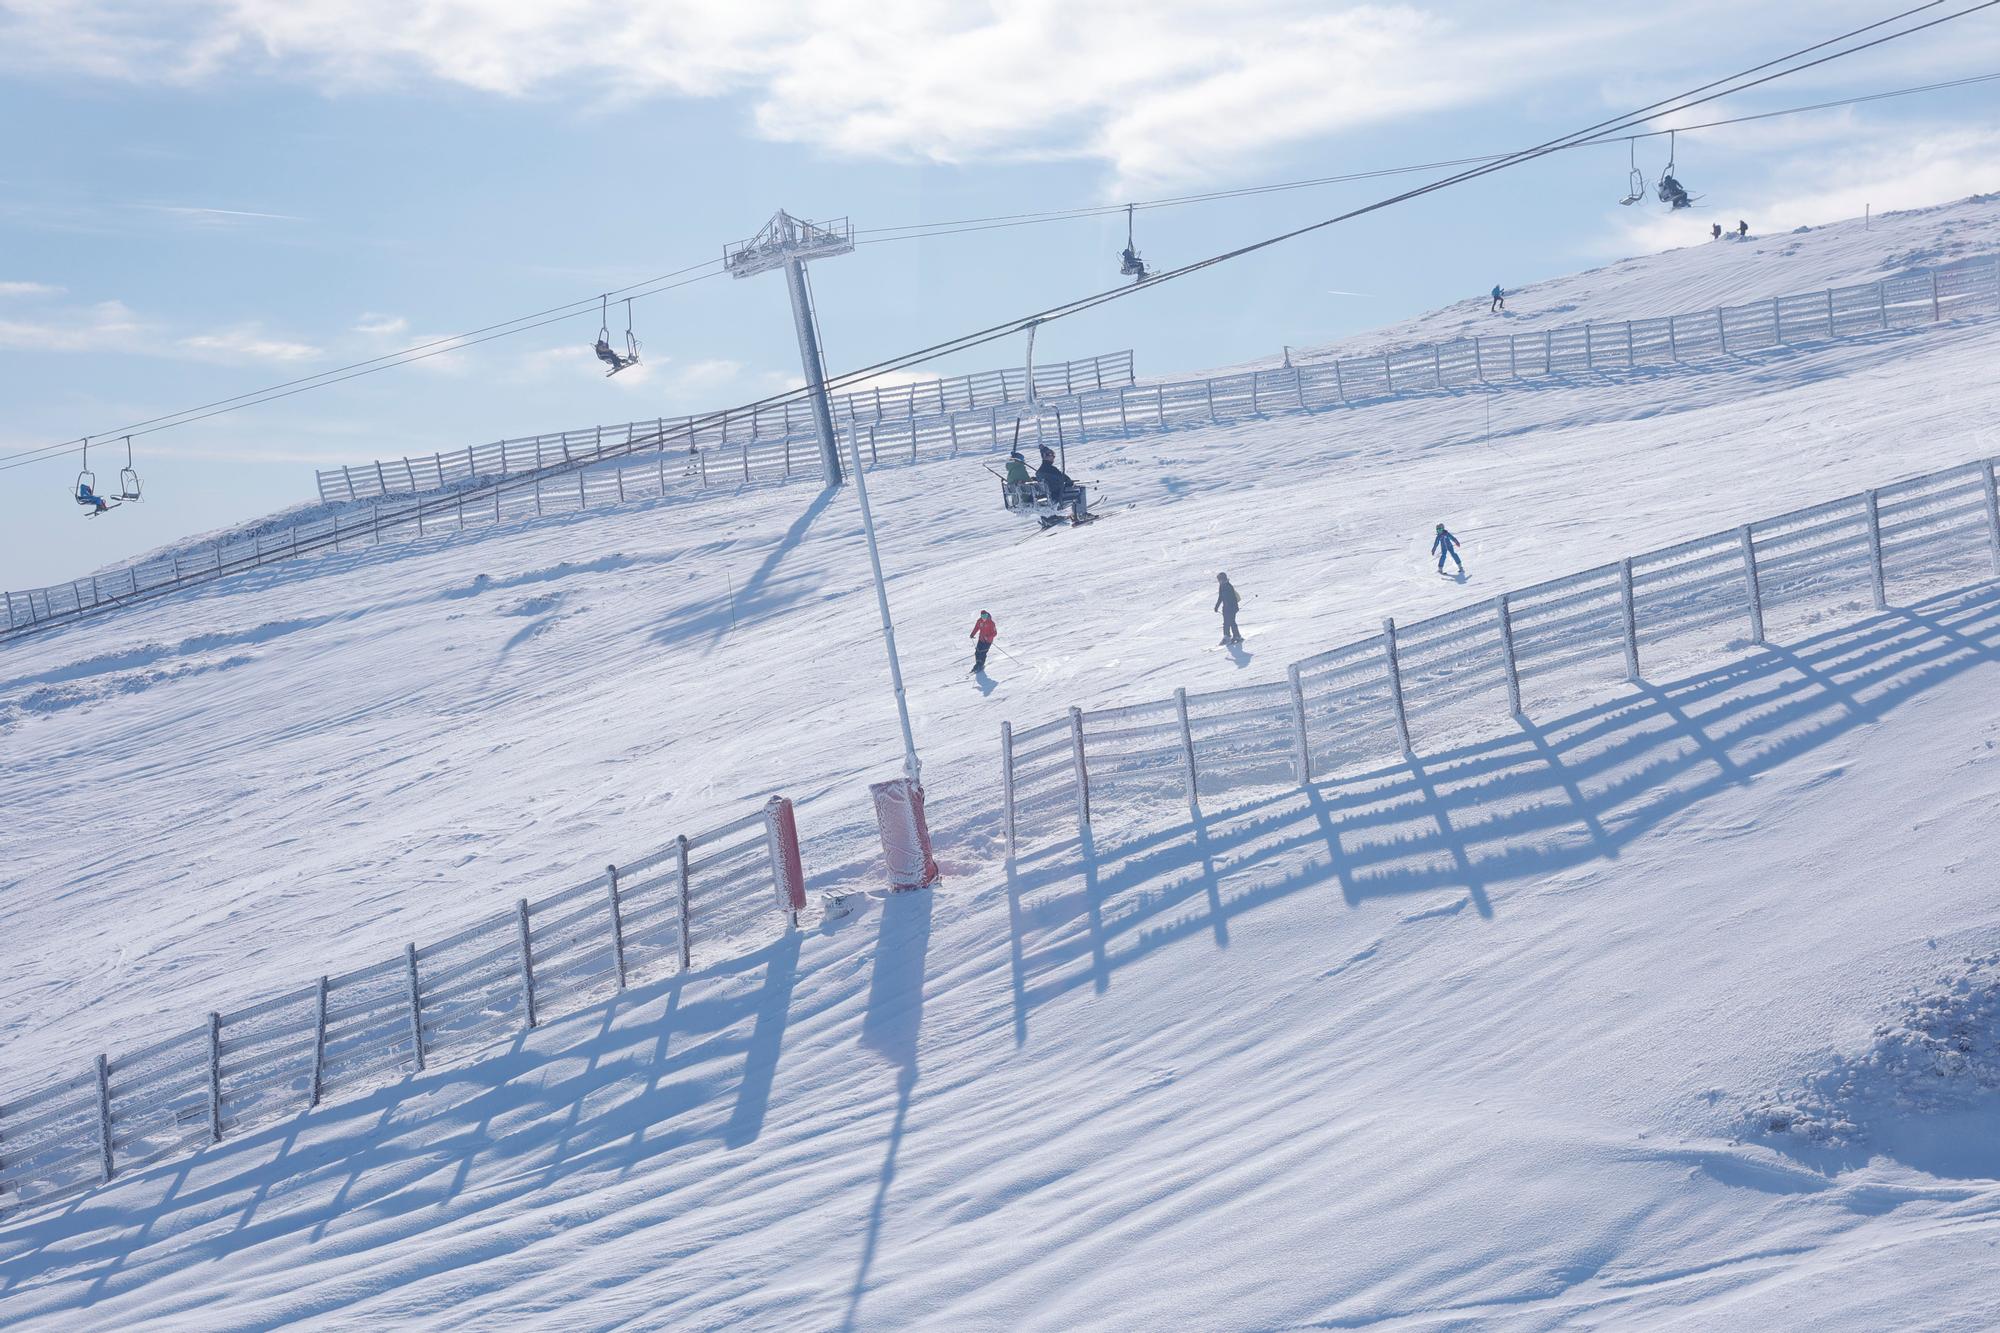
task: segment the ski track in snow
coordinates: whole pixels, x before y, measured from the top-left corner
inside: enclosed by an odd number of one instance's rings
[[[1106,522],[1024,544],[975,459],[871,475],[946,887],[885,898],[864,789],[900,758],[853,499],[793,488],[579,515],[271,568],[0,651],[0,891],[13,947],[0,987],[0,1097],[323,973],[373,961],[730,816],[774,788],[797,799],[813,888],[857,893],[854,911],[552,1024],[474,1064],[407,1079],[0,1224],[0,1323],[12,1328],[518,1327],[1357,1328],[1990,1327],[2000,1322],[2000,1205],[1991,1099],[1908,1107],[1862,1142],[1746,1132],[1746,1111],[1864,1070],[1908,1071],[1903,1053],[1982,1008],[1926,1002],[1953,968],[2000,950],[1991,874],[2000,783],[2000,586],[1771,616],[1772,646],[1657,664],[1642,688],[1553,682],[1528,698],[1529,724],[1426,734],[1416,766],[1382,759],[1300,790],[1238,791],[1191,823],[1184,805],[1108,805],[1088,859],[1064,825],[1002,862],[995,791],[998,723],[1283,676],[1284,664],[1400,620],[1934,467],[1994,454],[1996,319],[1701,364],[1414,398],[1353,410],[1089,442],[1071,460],[1119,498]],[[1640,259],[1510,295],[1517,317],[1616,318],[1866,277],[1995,245],[2000,206],[1978,203]],[[1212,653],[1216,569],[1244,593],[1245,646]],[[1424,550],[1440,518],[1466,541],[1470,580],[1438,579]],[[990,690],[962,679],[981,607],[1000,621]],[[1430,337],[1462,316],[1446,310],[1377,338]]]

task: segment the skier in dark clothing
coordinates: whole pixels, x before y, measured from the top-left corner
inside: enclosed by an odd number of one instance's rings
[[[1437,570],[1441,575],[1444,571],[1444,564],[1447,556],[1453,561],[1460,575],[1464,575],[1465,569],[1458,552],[1458,539],[1446,529],[1445,525],[1439,523],[1436,527],[1436,532],[1431,550],[1438,555]]]
[[[1722,229],[1720,223],[1712,223],[1712,240],[1719,240],[1722,235]]]
[[[1072,525],[1079,525],[1087,519],[1084,489],[1075,483],[1058,467],[1053,452],[1044,447],[1042,451],[1042,462],[1036,473],[1036,479],[1042,486],[1051,503],[1059,507],[1064,504],[1070,505]]]
[[[1223,645],[1240,644],[1243,640],[1236,623],[1236,616],[1240,602],[1239,595],[1224,573],[1217,573],[1218,589],[1214,609],[1220,610],[1223,618]]]
[[[997,635],[997,626],[989,612],[982,610],[974,624],[970,635],[976,642],[974,664],[972,669],[974,674],[983,674],[988,654]]]
[[[1747,221],[1740,219],[1736,229],[1739,239],[1747,239],[1748,229]]]
[[[1491,291],[1491,304],[1489,308],[1489,313],[1504,310],[1504,292],[1501,286],[1496,284]]]

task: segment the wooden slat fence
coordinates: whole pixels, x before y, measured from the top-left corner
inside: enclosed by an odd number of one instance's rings
[[[427,1069],[468,1060],[553,1018],[611,998],[626,988],[758,948],[780,929],[796,929],[806,901],[795,820],[789,800],[776,796],[729,824],[687,837],[547,897],[527,900],[434,944],[406,946],[395,958],[307,984],[229,1013],[210,1013],[192,1029],[125,1054],[96,1057],[90,1068],[0,1103],[0,1216],[83,1192],[130,1171]]]
[[[1639,679],[1651,653],[1711,653],[1870,607],[1883,609],[1889,597],[1954,591],[2000,577],[2000,501],[1993,459],[1939,471],[1558,578],[1406,625],[1386,620],[1380,633],[1298,662],[1278,681],[1097,710],[1070,709],[1067,716],[1022,729],[1001,724],[1003,822],[1009,855],[1036,838],[1090,829],[1107,810],[1152,800],[1183,801],[1196,810],[1205,796],[1243,787],[1306,784],[1340,771],[1393,762],[1432,735],[1456,737],[1503,724],[1535,697],[1561,701],[1581,687]]]

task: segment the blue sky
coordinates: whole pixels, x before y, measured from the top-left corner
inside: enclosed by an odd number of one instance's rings
[[[1887,4],[1605,6],[1573,3],[1362,6],[1287,0],[965,3],[586,4],[569,0],[0,0],[0,454],[59,442],[575,299],[713,257],[782,206],[806,216],[851,215],[861,227],[1109,202],[1432,160],[1522,146],[1893,11]],[[40,585],[192,533],[310,499],[313,467],[739,402],[793,382],[798,371],[781,280],[708,280],[638,303],[645,367],[607,382],[588,352],[595,316],[140,439],[148,502],[87,522],[69,498],[74,458],[0,471],[0,586]],[[1620,208],[1625,152],[1612,146],[1564,155],[1369,218],[1044,330],[1037,354],[1049,358],[1134,346],[1142,374],[1211,366],[1347,333],[1481,291],[1695,240],[1712,217]],[[1766,231],[2000,188],[1996,84],[1682,138],[1681,177],[1725,214]],[[1123,220],[1099,219],[869,247],[815,270],[829,363],[836,371],[1111,284]],[[2000,10],[1721,104],[1742,112],[2000,70]],[[1156,265],[1183,261],[1389,193],[1400,178],[1141,214],[1141,248]],[[946,370],[1016,361],[1011,347],[968,354]],[[92,462],[113,475],[123,448],[110,440]]]

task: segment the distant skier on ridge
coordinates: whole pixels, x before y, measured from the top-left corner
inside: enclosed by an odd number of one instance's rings
[[[1226,573],[1219,572],[1217,576],[1218,588],[1214,609],[1220,610],[1223,620],[1223,645],[1241,644],[1244,640],[1235,622],[1241,598],[1228,579]]]
[[[1489,313],[1505,310],[1504,298],[1505,294],[1503,288],[1497,284],[1491,289],[1491,304],[1489,308]]]
[[[972,670],[972,674],[984,674],[988,654],[997,635],[997,625],[988,611],[981,610],[969,636],[976,641],[974,664]]]
[[[1438,523],[1431,551],[1438,555],[1437,572],[1443,574],[1445,561],[1448,556],[1455,564],[1460,575],[1464,575],[1465,569],[1461,558],[1458,553],[1459,541],[1442,523]]]

